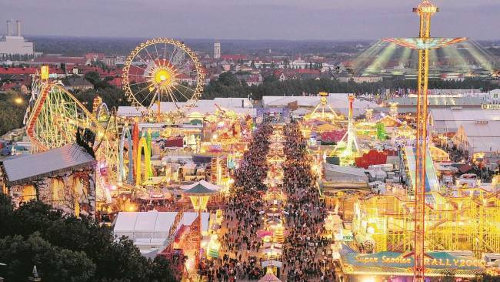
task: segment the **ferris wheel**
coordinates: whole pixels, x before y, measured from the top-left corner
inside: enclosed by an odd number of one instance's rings
[[[150,111],[156,103],[159,115],[161,113],[160,106],[160,102],[170,102],[167,109],[170,114],[181,114],[187,109],[195,105],[203,90],[204,81],[205,77],[200,63],[195,53],[183,43],[176,40],[165,38],[156,38],[142,43],[134,49],[128,57],[125,63],[122,76],[124,90],[129,101],[136,107],[144,107]]]

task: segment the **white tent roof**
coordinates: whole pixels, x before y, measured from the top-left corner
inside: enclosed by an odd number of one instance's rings
[[[8,184],[16,184],[25,181],[33,180],[42,178],[54,173],[67,170],[73,168],[78,168],[88,166],[95,163],[95,159],[82,147],[76,144],[69,144],[62,147],[50,150],[45,152],[24,156],[3,161],[3,165]]]
[[[326,163],[324,164],[326,172],[327,171],[332,171],[347,174],[363,177],[366,177],[365,170],[360,168],[346,166],[342,166]]]
[[[119,237],[122,236],[127,236],[134,241],[144,239],[151,239],[156,238],[163,239],[167,239],[169,231],[175,220],[177,212],[166,212],[151,211],[147,212],[120,212],[117,217],[114,227],[114,234]],[[184,212],[183,217],[180,223],[177,227],[177,231],[182,225],[192,225],[199,213],[194,212]],[[209,213],[202,213],[202,230],[204,231],[208,230]]]
[[[430,114],[435,122],[440,120],[461,122],[465,121],[486,120],[500,120],[500,110],[494,110],[472,109],[462,109],[440,108],[431,109]]]
[[[468,143],[468,148],[471,153],[483,152],[487,153],[492,152],[500,152],[500,121],[494,121],[490,120],[485,122],[478,122],[474,121],[464,122],[460,127],[458,131],[460,135],[461,134],[465,135]]]
[[[251,103],[250,99],[246,98],[222,98],[218,97],[220,98],[216,98],[212,101],[222,107],[234,108],[238,108],[242,106],[242,102],[245,108],[252,108],[253,104]]]
[[[320,97],[316,95],[312,96],[263,96],[262,103],[264,107],[282,107],[286,106],[290,103],[297,101],[298,107],[303,107],[312,108],[316,106],[320,103]],[[329,93],[327,100],[329,105],[336,111],[346,115],[348,114],[349,103],[348,98],[349,93]],[[354,115],[356,116],[364,113],[367,108],[375,108],[379,106],[377,104],[366,100],[356,99],[353,103]]]
[[[238,114],[256,116],[256,110],[248,98],[216,98],[213,100],[198,100],[194,107],[187,109],[186,114],[188,115],[192,113],[211,114],[216,111],[218,106],[224,109],[233,111]],[[147,110],[143,107],[138,108],[133,106],[119,106],[117,113],[120,116],[127,116],[131,117],[136,116],[141,116],[141,113]],[[177,106],[181,108],[186,104],[183,102],[179,102],[176,104],[173,102],[160,102],[160,108],[162,112],[167,112],[177,110]]]
[[[490,137],[499,138],[496,142],[500,141],[500,121],[488,121],[485,123],[480,123],[475,121],[473,122],[467,122],[462,124],[463,129],[468,138],[475,137]]]
[[[365,173],[364,169],[354,167],[342,166],[332,164],[324,163],[325,175],[325,179],[328,181],[346,182],[350,182],[354,183],[357,182],[366,183],[368,182],[368,178]]]

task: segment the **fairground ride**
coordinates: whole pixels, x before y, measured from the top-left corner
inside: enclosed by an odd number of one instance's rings
[[[333,109],[329,104],[328,102],[328,98],[329,94],[326,92],[319,92],[318,96],[320,97],[320,101],[313,111],[307,115],[306,115],[305,119],[314,119],[327,120],[334,121],[342,119],[342,117],[336,114],[336,113]]]
[[[135,106],[143,109],[145,115],[155,117],[157,121],[161,121],[183,115],[187,109],[194,106],[203,91],[205,76],[200,63],[195,53],[182,42],[166,38],[156,38],[142,43],[133,50],[126,60],[122,75],[123,83],[123,88],[129,101]],[[161,102],[170,102],[167,109],[162,109]]]
[[[419,33],[419,37],[415,38],[410,38],[388,39],[387,41],[392,42],[405,47],[418,50],[418,73],[417,78],[418,82],[417,113],[417,132],[416,141],[415,174],[415,213],[414,246],[414,281],[420,282],[425,280],[425,268],[424,264],[425,256],[425,222],[426,188],[426,165],[427,151],[428,93],[429,64],[430,50],[439,48],[457,43],[465,40],[465,38],[432,38],[430,34],[431,26],[431,17],[440,10],[428,0],[424,0],[412,11],[418,14],[420,18]]]
[[[441,193],[432,190],[427,193],[427,202],[425,206],[426,227],[425,240],[426,251],[471,251],[477,259],[485,253],[500,253],[500,227],[498,223],[500,219],[500,198],[496,193],[492,193],[480,188],[458,188],[455,196],[445,196]],[[407,253],[413,252],[414,236],[414,202],[408,196],[382,195],[374,195],[366,198],[358,199],[354,204],[353,230],[363,238],[374,241],[374,252],[384,252],[389,251]]]
[[[344,166],[353,164],[355,157],[359,156],[360,152],[356,136],[356,132],[354,124],[353,109],[353,102],[355,98],[354,95],[349,95],[348,99],[349,99],[348,127],[346,132],[342,138],[338,143],[330,154],[332,156],[338,156],[340,160],[340,164]]]
[[[118,128],[115,116],[109,113],[106,106],[100,105],[95,114],[89,112],[80,101],[64,88],[62,84],[48,79],[48,67],[43,66],[42,71],[42,78],[35,76],[32,87],[32,94],[24,120],[26,132],[32,144],[33,152],[42,152],[76,142],[76,134],[79,129],[86,129],[95,134],[93,147],[98,163],[98,197],[104,195],[102,188],[109,187],[115,181],[118,162]]]

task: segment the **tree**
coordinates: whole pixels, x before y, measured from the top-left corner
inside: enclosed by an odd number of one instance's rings
[[[175,277],[171,271],[172,267],[170,261],[166,259],[167,258],[161,256],[157,256],[152,262],[150,267],[152,274],[149,278],[153,281],[163,281],[170,282],[177,281],[176,277]]]
[[[0,228],[0,238],[8,234],[12,234],[11,227],[11,226],[13,207],[12,203],[7,195],[0,193],[0,226],[3,228]]]
[[[241,85],[239,81],[235,75],[233,73],[229,72],[224,72],[219,75],[218,82],[225,86],[236,86]]]
[[[290,67],[290,62],[288,58],[285,58],[283,62],[284,63],[284,67],[285,69]]]
[[[271,83],[277,82],[279,80],[273,75],[268,76],[264,77],[263,82],[264,83],[270,84]]]
[[[22,96],[20,93],[12,90],[10,90],[0,95],[0,135],[2,135],[9,131],[13,129],[21,128],[24,115],[27,105],[27,98]],[[24,102],[20,103],[16,103],[16,98],[22,98]]]
[[[85,73],[84,78],[95,86],[95,85],[101,81],[101,78],[99,73],[94,71],[90,71],[90,72]]]
[[[0,268],[0,275],[5,277],[12,281],[24,281],[31,272],[32,266],[36,264],[42,275],[43,281],[174,281],[172,271],[169,264],[161,259],[151,260],[142,256],[138,248],[134,246],[133,242],[125,237],[115,240],[112,230],[105,226],[101,226],[91,218],[77,218],[71,215],[66,215],[48,205],[38,201],[31,201],[14,210],[10,198],[0,194],[0,240],[0,261],[8,264],[7,270]]]
[[[97,90],[95,89],[91,89],[80,91],[76,91],[74,94],[77,99],[87,106],[87,109],[91,111],[94,98],[97,96],[101,97],[103,101],[107,105],[110,110],[119,106],[129,105],[124,92],[122,89],[119,89],[112,86],[108,86],[110,87],[102,88]]]
[[[0,239],[0,260],[8,264],[1,270],[0,275],[5,277],[9,281],[26,281],[31,272],[34,265],[36,265],[39,272],[45,281],[92,281],[95,271],[96,265],[82,252],[76,252],[54,246],[41,237],[40,233],[35,232],[26,239],[22,235],[8,236]]]
[[[256,97],[269,96],[296,95],[300,95],[304,92],[309,93],[316,93],[320,90],[335,93],[353,93],[357,94],[370,93],[380,93],[384,89],[390,89],[394,90],[401,89],[411,89],[416,87],[415,81],[397,80],[385,80],[380,82],[366,83],[357,83],[352,80],[348,82],[340,82],[336,79],[322,78],[318,80],[312,79],[289,79],[283,82],[267,80],[267,82],[257,86],[251,86],[243,85],[237,81],[233,74],[227,73],[222,73],[218,80],[213,80],[205,86],[203,94],[203,99],[212,99],[216,97],[247,97],[251,92]],[[466,89],[483,87],[486,90],[491,89],[495,86],[490,82],[473,79],[467,79],[463,82],[446,82],[438,80],[429,80],[433,88],[451,88]]]

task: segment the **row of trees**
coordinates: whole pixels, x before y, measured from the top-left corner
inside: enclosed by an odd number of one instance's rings
[[[90,110],[92,110],[92,105],[93,101],[96,96],[100,96],[109,108],[110,110],[119,106],[128,105],[128,103],[123,90],[115,87],[109,84],[113,77],[106,77],[102,78],[99,73],[91,71],[85,74],[84,78],[88,81],[93,85],[93,89],[84,90],[80,91],[76,91],[73,93],[77,99],[79,99]]]
[[[280,81],[273,76],[266,77],[261,85],[255,86],[247,86],[245,82],[239,80],[231,72],[227,72],[221,74],[217,80],[213,80],[205,86],[205,90],[203,94],[203,99],[212,99],[216,97],[250,97],[256,100],[260,99],[264,96],[303,95],[301,93],[317,93],[321,91],[326,91],[332,93],[381,93],[386,89],[416,89],[416,81],[408,80],[385,80],[380,82],[366,83],[356,83],[352,80],[348,82],[341,82],[335,79],[329,79],[325,78],[319,79],[292,80]],[[437,79],[429,81],[429,88],[444,89],[481,89],[486,91],[496,88],[491,82],[477,79],[467,79],[463,81],[444,81]]]
[[[366,83],[356,83],[352,80],[348,82],[341,82],[335,79],[300,79],[280,81],[274,76],[265,77],[261,85],[248,86],[243,80],[239,80],[237,76],[230,72],[221,73],[218,78],[209,82],[205,87],[202,99],[212,99],[218,97],[249,97],[255,100],[260,100],[264,96],[302,95],[302,93],[318,93],[321,91],[325,91],[333,93],[381,93],[386,89],[415,89],[416,85],[416,81],[406,80],[385,80],[380,82]],[[111,78],[101,78],[98,73],[90,72],[85,75],[86,79],[94,85],[94,91],[85,91],[75,94],[85,101],[91,101],[95,95],[100,95],[110,108],[127,104],[123,91],[112,86],[107,83]],[[429,81],[429,88],[444,89],[481,89],[487,91],[496,87],[488,81],[473,79],[467,79],[463,81],[444,81],[438,79]]]
[[[129,239],[121,238],[115,239],[111,230],[105,226],[101,226],[92,219],[64,215],[60,210],[55,210],[50,206],[38,201],[29,202],[14,210],[10,199],[0,192],[0,263],[6,263],[5,267],[0,265],[0,276],[9,281],[26,281],[31,274],[35,264],[43,281],[175,281],[169,262],[164,257],[157,257],[153,260],[145,258]]]

